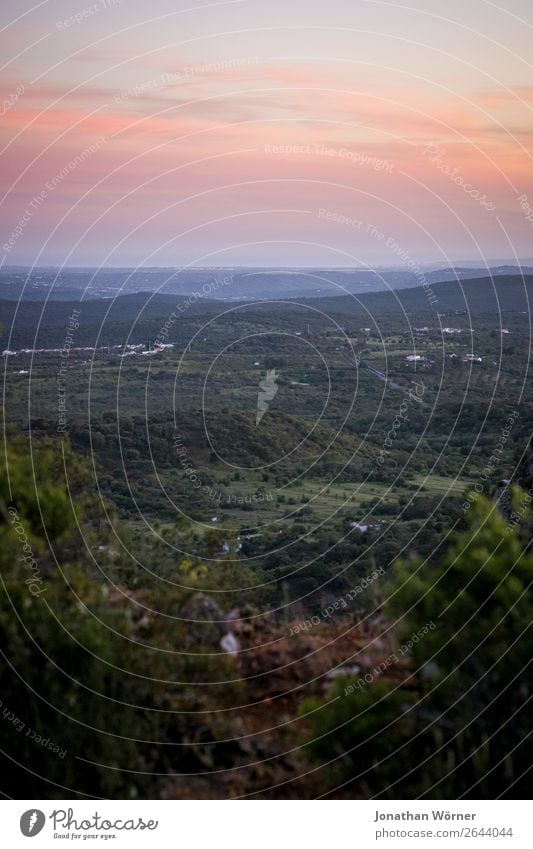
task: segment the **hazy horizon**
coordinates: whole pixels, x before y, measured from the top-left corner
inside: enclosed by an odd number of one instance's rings
[[[406,271],[405,266],[400,264],[388,264],[376,262],[371,265],[303,265],[238,265],[234,264],[206,265],[153,265],[149,266],[135,265],[62,265],[50,263],[46,264],[32,265],[22,263],[14,264],[6,264],[0,267],[0,271],[21,268],[33,270],[44,269],[56,269],[68,271],[81,270],[133,270],[147,272],[154,270],[169,270],[237,269],[297,271],[317,269],[324,270],[331,270],[370,271],[378,269],[402,270]],[[491,269],[506,266],[519,268],[533,265],[533,258],[517,259],[486,259],[484,264],[473,260],[450,260],[447,264],[437,261],[420,261],[416,264],[425,267],[433,267],[434,270],[467,267]]]

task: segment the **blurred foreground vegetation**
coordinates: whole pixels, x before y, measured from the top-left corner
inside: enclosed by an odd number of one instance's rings
[[[326,677],[314,656],[319,636],[334,627],[320,623],[312,636],[287,637],[287,623],[274,614],[260,617],[265,591],[257,589],[256,604],[242,609],[239,640],[255,652],[234,658],[219,648],[229,606],[238,603],[236,566],[222,565],[216,582],[211,569],[175,553],[173,575],[132,592],[126,576],[133,567],[112,503],[99,498],[88,463],[72,451],[67,441],[32,439],[8,430],[0,480],[0,563],[2,579],[0,610],[0,743],[3,765],[2,793],[15,798],[105,797],[110,798],[194,797],[223,798],[252,793],[262,798],[315,796],[405,798],[521,798],[526,794],[531,755],[527,714],[531,693],[531,641],[533,554],[529,547],[529,495],[516,487],[506,517],[487,499],[474,500],[465,521],[430,562],[414,557],[401,563],[389,577],[377,621],[363,628],[364,608],[334,632],[354,643],[345,661],[354,664],[350,677]],[[385,633],[392,647],[370,665],[362,662]],[[154,540],[151,565],[155,571],[166,548]],[[308,665],[304,685],[291,686],[303,658]],[[171,535],[173,544],[189,532],[178,524]],[[278,655],[266,654],[265,644],[278,644]],[[249,587],[254,585],[253,567],[247,567]],[[282,668],[287,676],[274,686]]]

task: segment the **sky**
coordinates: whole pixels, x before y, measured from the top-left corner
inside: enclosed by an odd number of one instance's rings
[[[231,0],[224,2],[101,0],[44,0],[35,4],[4,0],[0,17],[2,68],[0,120],[2,265],[129,266],[405,266],[410,263],[468,261],[484,265],[505,259],[519,261],[533,256],[533,4],[528,0],[505,0],[505,7],[487,0],[385,2],[381,0]]]

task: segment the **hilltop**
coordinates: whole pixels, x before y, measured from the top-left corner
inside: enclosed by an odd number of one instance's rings
[[[255,303],[237,302],[227,305],[211,299],[139,292],[108,299],[39,302],[0,300],[0,314],[4,327],[3,345],[7,346],[6,328],[13,328],[9,348],[62,345],[66,326],[74,308],[81,310],[76,336],[76,345],[87,345],[130,342],[147,343],[155,339],[170,316],[175,315],[168,340],[180,337],[181,332],[199,328],[211,318],[223,314],[226,322],[237,322],[246,319],[260,323],[287,322],[319,321],[321,314],[326,320],[329,315],[340,321],[347,317],[359,318],[367,324],[379,324],[380,317],[405,315],[411,322],[417,315],[421,321],[438,321],[440,315],[461,314],[467,317],[508,312],[528,313],[533,295],[533,275],[503,275],[458,281],[442,281],[427,287],[406,288],[392,292],[374,292],[361,295],[342,295],[334,297],[293,299]]]

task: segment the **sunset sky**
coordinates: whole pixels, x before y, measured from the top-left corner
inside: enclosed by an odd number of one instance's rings
[[[418,262],[522,260],[533,256],[533,7],[530,0],[505,0],[505,9],[487,0],[410,0],[404,3],[377,0],[184,2],[180,0],[153,0],[149,3],[126,0],[51,0],[38,3],[4,0],[2,7],[2,264],[133,265],[401,265],[407,255]]]

